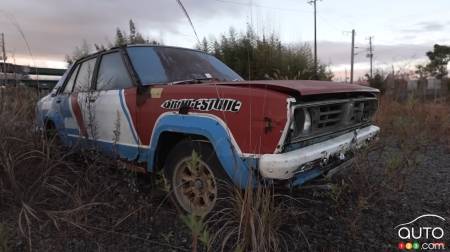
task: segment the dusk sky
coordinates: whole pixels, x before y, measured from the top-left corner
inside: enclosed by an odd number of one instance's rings
[[[128,19],[133,19],[144,36],[161,41],[165,44],[186,47],[194,47],[196,43],[195,37],[186,19],[175,0],[140,0],[128,1],[122,0],[72,1],[50,0],[1,0],[0,11],[0,32],[5,32],[7,52],[12,63],[14,56],[16,63],[32,65],[24,40],[20,33],[19,26],[28,41],[37,66],[66,67],[64,56],[70,53],[85,40],[90,44],[97,43],[106,44],[114,39],[115,27],[127,29]],[[419,1],[415,0],[374,0],[370,1],[346,0],[323,0],[318,3],[318,55],[321,62],[329,65],[338,77],[342,76],[345,70],[349,70],[350,54],[351,29],[356,29],[356,64],[357,74],[361,75],[368,70],[368,60],[365,56],[369,36],[374,36],[373,41],[375,50],[374,65],[376,69],[406,68],[412,68],[417,64],[425,60],[425,52],[432,49],[434,43],[450,44],[450,1],[446,0]],[[192,19],[200,38],[218,37],[233,27],[238,31],[244,31],[247,25],[251,24],[259,34],[274,32],[278,34],[283,42],[295,44],[311,43],[313,39],[313,8],[304,0],[182,0]]]

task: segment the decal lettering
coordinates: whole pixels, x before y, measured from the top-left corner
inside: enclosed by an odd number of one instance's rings
[[[199,99],[175,99],[165,100],[161,105],[162,108],[167,109],[178,109],[182,107],[188,107],[194,110],[203,111],[216,111],[237,112],[241,110],[242,102],[238,100],[227,98],[201,98]]]

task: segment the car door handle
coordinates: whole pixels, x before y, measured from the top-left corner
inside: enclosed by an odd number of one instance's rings
[[[56,103],[61,103],[61,100],[56,100]]]

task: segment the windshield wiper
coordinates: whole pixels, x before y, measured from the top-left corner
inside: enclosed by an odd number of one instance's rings
[[[208,78],[204,77],[206,78],[196,78],[183,80],[177,81],[175,81],[168,83],[169,85],[186,84],[199,84],[203,82],[201,81],[217,80],[217,79],[212,77]]]

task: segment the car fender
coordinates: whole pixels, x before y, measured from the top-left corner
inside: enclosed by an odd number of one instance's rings
[[[160,135],[165,132],[169,132],[198,135],[202,136],[209,140],[214,149],[219,160],[223,168],[235,185],[245,188],[249,180],[249,177],[252,173],[250,168],[255,168],[256,161],[247,154],[242,153],[233,136],[223,120],[215,115],[199,113],[180,114],[173,112],[167,112],[160,115],[155,124],[149,147],[148,160],[148,170],[151,171],[155,162],[155,155]]]

